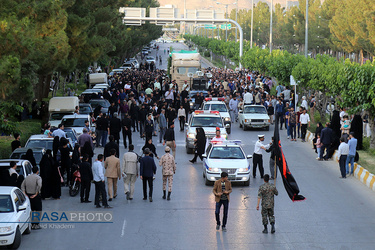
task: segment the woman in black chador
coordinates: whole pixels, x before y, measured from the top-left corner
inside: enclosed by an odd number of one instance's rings
[[[197,128],[196,129],[196,133],[195,146],[195,155],[193,159],[189,161],[192,163],[195,163],[197,159],[198,155],[203,162],[203,158],[202,155],[204,154],[206,143],[206,137],[203,128],[199,127]]]

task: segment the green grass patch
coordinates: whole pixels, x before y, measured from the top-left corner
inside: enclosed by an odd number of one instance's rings
[[[25,120],[27,121],[19,122],[17,124],[17,130],[20,131],[21,137],[21,145],[24,146],[30,136],[34,134],[40,134],[41,130],[42,122],[41,120]],[[8,158],[10,158],[9,157],[11,153],[11,143],[14,139],[14,137],[12,136],[0,136],[0,157],[1,159]]]

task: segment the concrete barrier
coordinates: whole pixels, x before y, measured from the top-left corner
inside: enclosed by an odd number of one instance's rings
[[[367,170],[356,163],[354,163],[354,175],[357,179],[368,187],[372,190],[375,191],[375,175],[372,174]],[[307,131],[306,137],[306,141],[311,143],[311,145],[313,144],[314,134],[309,131]],[[336,160],[338,155],[337,150],[333,153],[332,159]]]

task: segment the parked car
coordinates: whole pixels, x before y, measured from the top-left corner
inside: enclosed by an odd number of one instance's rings
[[[17,187],[8,187],[0,187],[0,246],[6,246],[9,248],[16,249],[21,245],[22,234],[29,234],[31,231],[31,207],[29,198]]]
[[[5,169],[3,168],[9,169],[10,165],[10,162],[15,161],[17,166],[16,169],[17,173],[22,176],[25,177],[29,176],[28,175],[32,174],[32,165],[28,160],[18,159],[4,159],[0,160],[0,168]]]
[[[108,109],[110,106],[110,104],[108,100],[104,99],[91,99],[89,102],[91,105],[93,109],[94,109],[100,105],[102,107],[101,111],[104,113],[108,113]]]
[[[75,130],[75,129],[68,127],[64,127],[64,130],[63,130],[66,134],[66,136],[70,139],[72,143],[72,144],[73,149],[78,140],[78,136],[76,131]],[[55,129],[50,130],[53,132]]]
[[[23,147],[25,148],[18,148],[14,150],[11,154],[9,158],[12,159],[23,159],[23,158],[26,154],[26,152],[30,149],[32,149],[35,160],[38,167],[39,167],[41,159],[45,153],[46,150],[43,148],[27,148]]]
[[[28,140],[25,145],[25,148],[45,148],[45,150],[49,149],[52,150],[53,148],[53,138],[43,134],[40,134],[36,135],[32,135]],[[70,145],[74,145],[73,144],[72,140],[68,137],[67,138],[69,141]]]
[[[93,110],[90,104],[88,103],[80,103],[79,106],[79,113],[82,114],[91,114],[89,113],[93,112]]]
[[[133,62],[128,62],[130,61],[126,62],[121,66],[123,67],[119,67],[125,70],[127,69],[131,69],[135,68],[135,66]]]
[[[147,56],[146,58],[146,62],[150,64],[152,62],[154,62],[154,65],[156,63],[155,58],[151,56]]]
[[[77,135],[78,136],[82,134],[83,133],[83,129],[86,127],[85,122],[86,120],[89,121],[89,127],[90,131],[95,131],[95,129],[93,125],[89,115],[79,114],[73,114],[75,115],[70,115],[64,116],[62,120],[61,119],[61,124],[65,125],[64,126],[64,130],[65,128],[69,128],[74,129]]]

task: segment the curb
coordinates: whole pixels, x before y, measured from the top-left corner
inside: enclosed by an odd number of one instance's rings
[[[370,173],[370,172],[356,163],[354,163],[354,176],[361,182],[369,188],[374,191],[375,191],[375,175]],[[314,134],[309,131],[307,131],[306,138],[306,140],[312,144],[313,142]],[[338,154],[336,149],[332,157],[333,159],[337,159]]]

